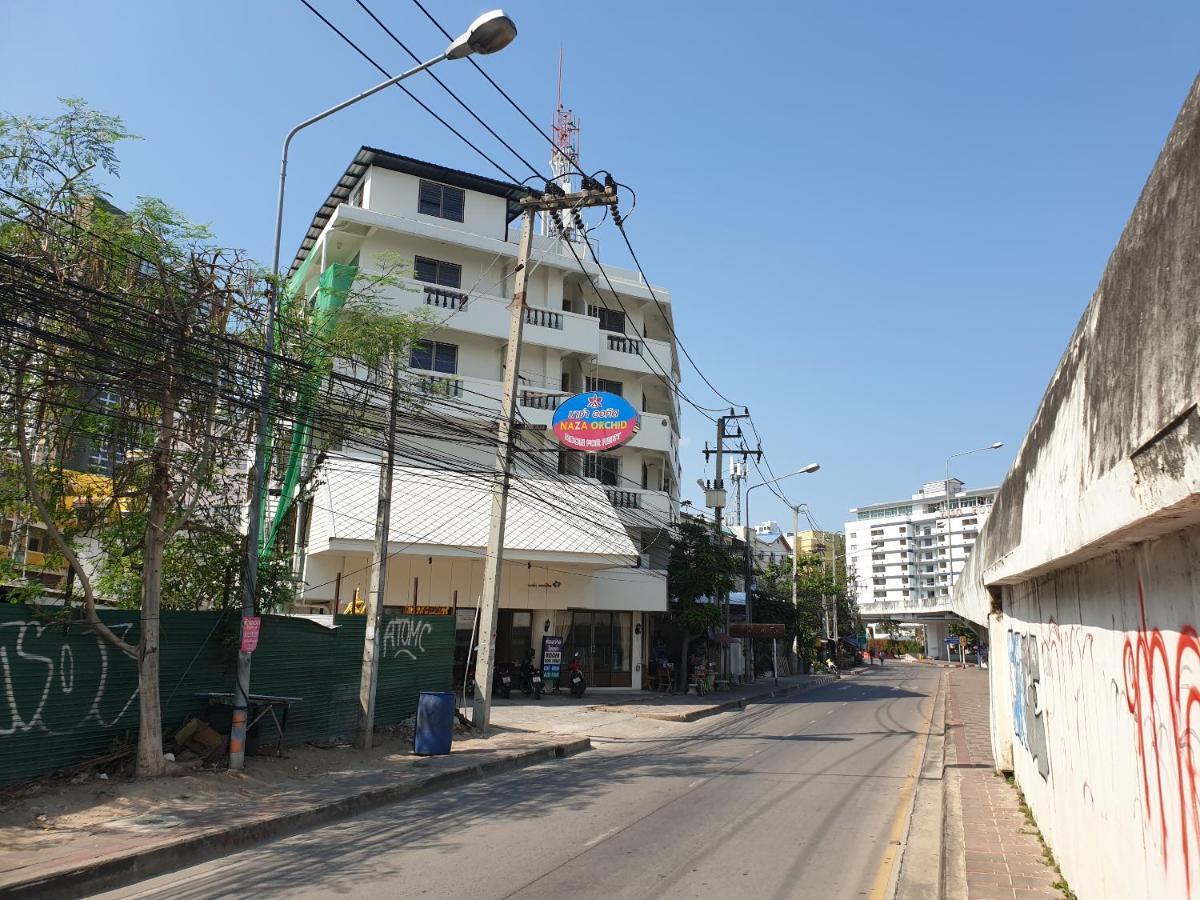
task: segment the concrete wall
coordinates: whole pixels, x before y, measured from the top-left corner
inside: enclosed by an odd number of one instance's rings
[[[1200,79],[1193,87],[1052,380],[951,601],[955,612],[990,627],[993,745],[999,766],[1012,769],[1069,882],[1081,897],[1200,897],[1200,715],[1200,642],[1195,629],[1200,620],[1200,315]]]

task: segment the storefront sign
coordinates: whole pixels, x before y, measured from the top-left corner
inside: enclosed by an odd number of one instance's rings
[[[631,403],[616,394],[605,392],[588,392],[565,399],[556,410],[552,419],[552,428],[559,443],[570,449],[585,452],[603,452],[620,446],[636,435],[640,422],[638,413]]]
[[[437,606],[405,606],[397,608],[393,607],[388,607],[386,611],[390,614],[396,614],[404,616],[446,616],[451,614],[453,610],[449,607]]]
[[[251,653],[256,649],[258,643],[261,626],[261,617],[254,616],[248,617],[242,617],[242,627],[240,652]]]
[[[786,637],[786,628],[785,624],[767,623],[730,623],[729,634],[734,637],[745,637],[763,639]]]
[[[547,681],[560,679],[563,654],[564,637],[547,635],[543,637],[542,650],[542,678]]]

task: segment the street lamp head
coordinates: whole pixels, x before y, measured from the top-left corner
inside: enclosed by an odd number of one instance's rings
[[[461,59],[473,54],[488,55],[502,50],[516,37],[517,29],[513,20],[501,10],[497,9],[483,14],[473,21],[466,31],[451,43],[445,53],[447,59]]]
[[[998,441],[990,444],[990,449],[998,449],[1003,446],[1003,442]]]
[[[807,474],[815,472],[820,469],[820,464],[816,463],[811,463],[798,470],[796,474]]]

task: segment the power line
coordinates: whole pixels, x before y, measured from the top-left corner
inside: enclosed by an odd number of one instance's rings
[[[499,171],[511,182],[521,183],[517,178],[421,100],[402,84],[396,86],[428,113]],[[362,57],[387,78],[393,77],[391,73],[381,65],[319,11],[307,0],[300,0],[301,3]]]
[[[425,72],[437,83],[473,118],[536,176],[543,178],[542,173],[534,166],[518,151],[485,122],[482,118],[430,69]],[[363,0],[354,0],[357,4],[387,35],[411,57],[413,61],[419,63],[423,61],[371,10]]]

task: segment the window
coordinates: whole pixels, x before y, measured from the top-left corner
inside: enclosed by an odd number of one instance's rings
[[[463,190],[434,182],[421,180],[420,184],[418,212],[422,214],[434,216],[458,222],[464,222],[465,193]]]
[[[589,376],[585,378],[585,391],[590,392],[595,391],[612,393],[618,396],[623,396],[622,392],[623,388],[622,382]]]
[[[975,525],[979,522],[977,518],[964,518],[962,521],[963,527]]]
[[[414,343],[411,350],[410,368],[453,374],[457,373],[457,345],[447,343],[421,340]]]
[[[461,268],[458,264],[417,256],[414,261],[414,273],[417,280],[452,288],[461,288]]]
[[[619,461],[617,457],[588,454],[584,459],[584,477],[598,479],[603,485],[616,486],[619,480]]]
[[[871,536],[883,536],[883,529],[871,529]]]
[[[599,327],[603,330],[625,334],[626,329],[625,312],[618,310],[611,310],[605,307],[588,305],[588,315],[599,319]]]

